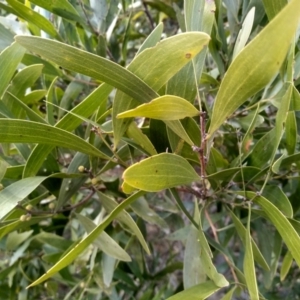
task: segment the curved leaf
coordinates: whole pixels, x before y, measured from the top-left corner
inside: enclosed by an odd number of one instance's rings
[[[178,71],[195,57],[209,42],[209,37],[207,34],[200,32],[186,32],[163,40],[152,48],[148,48],[135,57],[134,59],[128,67],[129,70],[143,80],[156,91],[157,91],[167,83]],[[115,147],[116,147],[127,128],[131,120],[117,119],[117,115],[123,112],[136,107],[139,104],[130,97],[119,91],[117,91],[113,105],[113,117],[114,139]],[[145,103],[159,96],[157,95],[151,99],[145,99]]]
[[[259,196],[254,192],[246,191],[246,197],[249,199],[253,199],[253,201],[261,206],[264,212],[272,223],[275,226],[286,245],[297,263],[300,267],[300,251],[299,253],[300,245],[300,238],[298,234],[294,228],[288,220],[280,210],[263,196]],[[245,192],[238,192],[242,195],[245,195]]]
[[[164,95],[153,100],[149,103],[143,104],[134,109],[118,114],[117,118],[140,117],[144,117],[163,120],[177,120],[182,119],[186,117],[193,117],[199,115],[199,111],[188,101],[180,97],[169,95]]]
[[[130,186],[139,189],[146,191],[153,192],[181,185],[189,184],[195,181],[199,181],[200,178],[191,165],[183,157],[176,155],[167,153],[163,153],[148,158],[129,167],[123,174],[123,178],[125,183]]]
[[[13,44],[2,51],[0,55],[0,63],[1,67],[0,76],[0,100],[7,87],[13,75],[25,52],[25,49],[16,43],[13,43]]]
[[[208,138],[213,134],[232,113],[250,97],[267,85],[279,69],[286,55],[298,26],[299,20],[300,2],[297,0],[292,0],[238,55],[230,66],[221,84],[213,109],[210,127],[208,131]]]
[[[67,148],[71,149],[88,154],[108,159],[108,157],[92,145],[77,136],[66,131],[52,126],[40,123],[29,121],[24,120],[6,119],[0,119],[0,141],[6,143],[36,143],[45,144]]]
[[[122,248],[121,248],[117,242],[113,239],[104,231],[94,240],[93,244],[99,248],[102,251],[108,255],[114,258],[118,259],[122,261],[131,261],[131,259],[127,252]],[[90,219],[80,214],[76,214],[78,220],[83,226],[88,234],[92,231],[97,227],[95,223]]]
[[[89,234],[65,255],[51,268],[42,276],[27,287],[31,287],[39,284],[49,278],[62,269],[67,266],[73,261],[90,245],[117,216],[128,206],[134,201],[144,194],[144,192],[140,191],[129,197],[120,204],[106,217],[104,221],[100,224]]]
[[[202,283],[185,290],[175,295],[168,298],[166,299],[169,300],[181,300],[185,299],[192,300],[201,300],[205,299],[220,289],[215,283],[211,281],[207,281],[207,282]]]
[[[105,82],[121,90],[142,103],[157,97],[157,95],[147,84],[132,73],[119,65],[106,59],[71,46],[56,41],[38,37],[24,36],[15,36],[16,41],[29,50],[37,54],[54,62],[62,67],[91,77]]]

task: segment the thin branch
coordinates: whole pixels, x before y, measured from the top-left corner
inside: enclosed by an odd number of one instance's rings
[[[149,11],[146,2],[145,4],[143,0],[142,2],[144,9],[144,11],[148,19],[150,24],[151,29],[152,31],[155,27],[153,19]]]

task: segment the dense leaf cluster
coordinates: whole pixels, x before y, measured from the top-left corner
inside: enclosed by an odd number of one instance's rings
[[[299,145],[300,75],[299,33],[300,4],[298,0],[263,1],[197,0],[174,1],[82,0],[77,1],[8,0],[0,2],[0,253],[0,299],[147,299],[299,299],[299,285],[296,276],[300,267],[299,175],[300,149]]]

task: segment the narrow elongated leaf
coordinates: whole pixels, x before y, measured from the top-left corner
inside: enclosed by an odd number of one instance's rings
[[[116,219],[129,228],[139,241],[141,244],[146,253],[150,255],[150,251],[148,246],[139,228],[128,212],[127,213],[124,209],[123,211],[119,213]],[[117,202],[106,195],[98,191],[97,194],[98,194],[102,204],[106,211],[110,213],[112,211],[118,206]]]
[[[148,48],[135,57],[135,58],[128,67],[128,69],[146,82],[153,90],[157,91],[169,81],[178,71],[195,57],[209,42],[209,37],[207,34],[198,32],[190,32],[188,33],[184,33],[165,39],[152,48]],[[133,108],[137,107],[139,103],[120,91],[117,91],[113,105],[113,122],[115,149],[121,138],[125,132],[131,120],[123,119],[117,119],[118,114]],[[149,99],[145,98],[143,102],[148,102],[158,96],[158,95]]]
[[[275,17],[288,2],[287,0],[275,0],[277,1],[262,0],[265,10],[269,20],[270,20]]]
[[[226,279],[223,274],[218,273],[218,272],[215,266],[212,261],[212,255],[211,250],[204,234],[203,230],[201,226],[199,226],[199,229],[198,234],[201,252],[200,253],[200,257],[203,268],[207,276],[219,287],[225,287],[229,285],[229,283]]]
[[[199,115],[199,111],[188,101],[180,97],[169,95],[165,95],[155,99],[148,103],[140,105],[136,108],[119,114],[116,118],[140,117],[144,117],[163,120],[177,120],[182,119],[186,117],[193,117]]]
[[[17,204],[23,200],[41,184],[45,180],[48,178],[55,177],[63,178],[72,177],[72,174],[59,173],[53,174],[47,177],[43,176],[32,177],[19,180],[4,188],[0,193],[0,201],[1,205],[0,216],[0,220],[10,212]]]
[[[168,127],[169,128],[181,138],[187,143],[191,146],[192,146],[195,144],[191,139],[180,121],[176,120],[165,120],[164,122]]]
[[[291,254],[289,250],[284,257],[282,263],[282,265],[280,271],[280,280],[283,281],[288,273],[292,265],[293,259],[292,255]]]
[[[286,55],[291,44],[292,39],[297,29],[299,21],[300,2],[297,0],[292,0],[239,54],[230,66],[221,84],[213,109],[210,127],[208,131],[208,139],[231,114],[250,97],[263,88],[273,77],[279,69]]]
[[[184,254],[184,262],[183,275],[184,287],[185,289],[193,287],[197,284],[205,282],[207,277],[202,264],[199,253],[201,252],[201,248],[198,239],[198,230],[194,226],[190,226],[190,228],[187,237]]]
[[[29,50],[37,54],[54,62],[62,67],[91,77],[105,82],[121,90],[132,97],[143,103],[144,102],[149,101],[157,96],[157,95],[147,84],[132,73],[119,65],[106,59],[101,57],[76,48],[53,40],[50,40],[37,37],[23,36],[16,36],[16,41]]]
[[[90,116],[107,98],[112,89],[112,87],[106,84],[103,84],[96,89],[87,97],[79,104],[75,107],[58,122],[55,127],[70,131],[74,129],[83,122],[82,120],[75,115],[79,115],[86,118]],[[24,170],[23,177],[27,177],[34,176],[42,165],[45,157],[50,153],[54,146],[48,145],[44,145],[40,144],[35,147],[27,161],[26,165]]]
[[[127,252],[116,243],[104,230],[94,241],[93,244],[99,248],[100,250],[114,258],[124,261],[131,261],[131,259]],[[83,226],[84,227],[88,234],[92,231],[97,227],[95,223],[93,221],[86,217],[82,215],[78,214],[76,214],[77,218],[79,221]]]
[[[252,28],[254,20],[255,12],[255,7],[252,7],[252,8],[248,13],[244,21],[241,29],[237,38],[233,53],[233,59],[237,56],[244,47],[246,44],[250,35]]]
[[[256,277],[254,261],[252,247],[250,231],[251,209],[250,204],[249,204],[247,228],[246,232],[245,241],[245,254],[243,267],[244,269],[244,273],[248,290],[250,295],[250,299],[257,300],[259,299],[257,284]]]
[[[120,204],[106,217],[104,221],[100,224],[86,237],[82,240],[70,251],[64,256],[51,268],[42,276],[31,284],[28,286],[30,287],[34,286],[44,281],[52,276],[63,268],[67,266],[78,257],[78,255],[82,253],[103,231],[121,212],[133,202],[145,193],[140,191],[132,195],[125,200]]]
[[[289,111],[287,115],[286,122],[286,128],[285,132],[286,136],[286,147],[289,155],[291,155],[295,152],[297,141],[297,127],[296,116],[294,111]]]
[[[161,39],[163,30],[164,28],[163,23],[159,23],[146,39],[143,43],[139,49],[137,53],[137,55],[147,48],[155,46]]]
[[[1,67],[0,74],[0,99],[1,99],[4,92],[6,90],[9,83],[13,75],[25,52],[25,49],[16,43],[13,43],[13,44],[2,51],[0,55],[0,63]]]
[[[64,18],[68,19],[72,21],[76,21],[82,23],[85,21],[81,18],[76,10],[68,0],[51,1],[47,0],[31,0],[29,1],[47,10]]]
[[[20,180],[12,184],[0,191],[0,204],[1,202],[0,219],[1,219],[7,214],[20,202],[25,198],[44,181],[47,177],[37,176],[39,177],[32,177]]]
[[[155,147],[153,145],[149,139],[142,131],[140,128],[138,128],[135,122],[131,122],[126,133],[127,133],[128,137],[132,139],[136,142],[137,142],[140,147],[148,153],[148,154],[153,155],[157,154]]]
[[[91,155],[93,155],[104,158],[108,158],[107,156],[92,145],[88,143],[84,140],[73,134],[61,129],[50,126],[45,124],[28,121],[24,120],[4,119],[0,119],[0,141],[6,143],[38,143],[61,147],[68,148]]]
[[[207,282],[202,283],[178,293],[175,295],[168,298],[166,299],[169,300],[181,300],[185,299],[192,300],[203,300],[213,294],[221,288],[214,284],[216,283],[211,281],[207,281]]]
[[[41,30],[58,39],[61,40],[61,38],[52,23],[40,14],[36,12],[30,8],[15,0],[7,0],[7,4],[8,3],[12,6],[15,11],[17,15],[26,20],[26,21],[35,25]]]
[[[238,217],[230,210],[229,212],[238,234],[241,239],[243,243],[245,248],[247,247],[246,235],[248,234],[246,229]],[[257,246],[255,242],[251,236],[251,244],[254,258],[264,269],[265,270],[270,270],[270,269],[265,259],[260,251]]]
[[[125,183],[135,188],[152,192],[158,191],[180,185],[189,184],[195,181],[199,181],[200,178],[191,165],[183,158],[177,155],[167,153],[163,153],[148,158],[129,167],[123,174],[123,178]]]
[[[275,226],[292,255],[299,266],[300,266],[300,251],[299,253],[300,245],[300,237],[286,217],[282,214],[280,210],[263,196],[259,196],[254,192],[246,191],[246,197],[249,199],[253,199],[253,201],[261,206],[264,212],[272,223]],[[241,196],[245,192],[240,192]]]

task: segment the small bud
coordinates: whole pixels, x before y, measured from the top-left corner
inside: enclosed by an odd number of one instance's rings
[[[56,206],[54,202],[50,202],[52,203],[48,203],[50,204],[48,205],[49,209],[53,210]]]
[[[25,207],[27,209],[25,210],[31,211],[33,208],[34,207],[30,204]]]
[[[78,171],[82,173],[85,172],[85,167],[81,165],[81,166],[78,167]]]
[[[92,185],[96,185],[98,183],[98,179],[96,178],[92,178],[91,181]]]
[[[4,187],[0,182],[0,191],[4,189]]]
[[[81,289],[85,288],[85,283],[83,282],[80,283],[80,288],[83,288]]]
[[[25,215],[21,215],[20,217],[20,221],[24,222],[25,221],[26,221],[27,216]]]
[[[26,217],[25,221],[29,221],[31,218],[31,214],[27,214]]]

